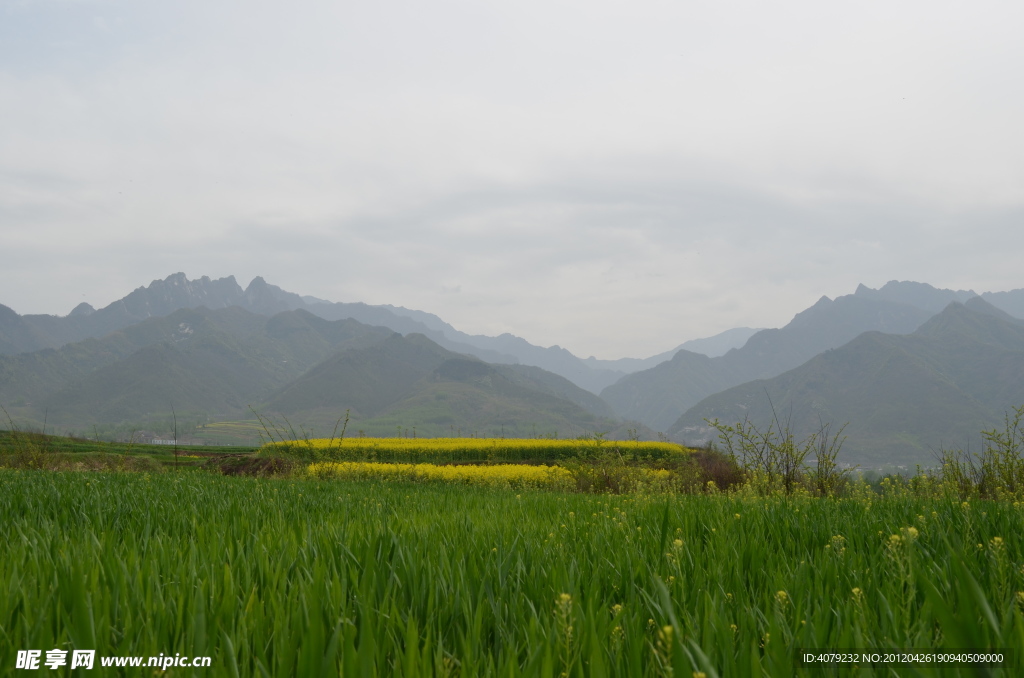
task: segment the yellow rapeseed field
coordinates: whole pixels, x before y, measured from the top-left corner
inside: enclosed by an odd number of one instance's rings
[[[449,465],[360,462],[322,462],[311,464],[307,470],[309,475],[318,478],[396,480],[455,483],[497,487],[550,489],[570,487],[573,482],[571,472],[558,466],[505,464],[480,466],[472,465]]]
[[[591,439],[432,438],[377,438],[356,437],[343,439],[314,439],[272,443],[264,448],[271,453],[281,453],[313,461],[373,461],[445,463],[468,461],[554,461],[562,459],[578,458],[611,451],[631,459],[663,459],[686,454],[686,449],[675,443],[646,441],[603,441]]]

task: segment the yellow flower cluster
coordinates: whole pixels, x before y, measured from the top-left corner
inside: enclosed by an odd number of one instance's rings
[[[557,466],[504,464],[496,465],[449,465],[361,462],[322,462],[311,464],[307,469],[309,475],[319,478],[328,478],[362,480],[401,480],[423,482],[436,482],[517,488],[566,488],[572,484],[572,475],[565,469]]]
[[[267,451],[289,454],[314,461],[323,460],[393,461],[439,463],[465,461],[491,461],[556,460],[586,456],[606,450],[617,450],[621,455],[659,459],[664,459],[687,454],[687,450],[678,444],[652,441],[604,441],[572,439],[438,438],[376,438],[354,437],[343,439],[315,439],[273,443],[266,446]]]

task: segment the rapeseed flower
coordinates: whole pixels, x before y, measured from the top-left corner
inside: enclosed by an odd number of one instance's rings
[[[306,469],[310,476],[321,478],[384,480],[398,480],[478,485],[495,487],[538,488],[551,488],[568,487],[572,481],[572,475],[565,469],[557,466],[504,464],[487,466],[384,463],[370,462],[321,462],[312,464]]]

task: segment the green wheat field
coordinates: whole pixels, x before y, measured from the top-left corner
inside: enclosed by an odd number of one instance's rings
[[[79,675],[326,676],[620,676],[1019,675],[1024,636],[1024,555],[1020,543],[1024,505],[915,494],[910,486],[883,495],[866,491],[847,498],[760,496],[750,492],[596,494],[429,483],[310,479],[300,474],[276,478],[230,477],[197,470],[153,472],[90,472],[0,469],[0,675],[47,675],[13,668],[18,649],[95,649],[99,655],[207,655],[213,665],[199,669],[75,669]],[[853,664],[825,666],[800,663],[803,652],[851,649],[890,650],[1006,650],[1014,665]]]

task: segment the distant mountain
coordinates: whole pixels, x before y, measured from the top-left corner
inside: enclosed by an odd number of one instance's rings
[[[0,355],[36,350],[48,345],[49,338],[34,326],[8,307],[0,305]]]
[[[451,351],[473,355],[490,363],[533,365],[554,373],[595,394],[632,373],[653,368],[671,359],[680,350],[718,357],[760,335],[755,329],[739,328],[711,337],[683,343],[675,349],[649,358],[624,358],[616,360],[581,359],[559,346],[539,347],[509,333],[494,337],[465,334],[431,313],[387,305],[374,306],[361,303],[336,303],[288,292],[257,277],[243,290],[232,276],[215,280],[205,277],[190,281],[182,272],[158,280],[98,310],[85,303],[77,305],[67,316],[21,315],[0,305],[0,355],[12,355],[62,346],[90,338],[99,338],[154,317],[162,317],[181,309],[238,307],[267,317],[283,311],[305,310],[326,320],[353,319],[369,325],[386,327],[401,334],[420,333]],[[877,291],[861,286],[853,296],[910,305],[934,313],[951,300],[961,300],[974,292],[938,290],[924,284],[892,281]],[[982,296],[996,306],[1018,316],[1024,316],[1024,289],[1008,292],[986,293]],[[799,347],[795,350],[803,360],[807,358]],[[798,365],[782,362],[783,368]],[[863,329],[885,329],[868,325]]]
[[[872,330],[898,334],[911,333],[931,316],[930,312],[912,305],[854,294],[832,300],[824,296],[813,306],[798,314],[784,328],[763,330],[752,335],[742,347],[728,351],[725,355],[713,358],[681,350],[673,358],[654,367],[627,376],[601,392],[601,396],[623,418],[637,420],[656,430],[665,431],[683,413],[708,396],[747,381],[772,377],[801,364],[823,351],[841,346],[863,332]]]
[[[694,443],[713,436],[703,419],[716,419],[731,424],[747,418],[763,429],[772,420],[772,409],[802,437],[819,428],[820,422],[849,423],[841,461],[875,467],[887,464],[934,464],[936,451],[943,447],[971,445],[977,450],[979,430],[998,427],[1006,410],[1024,403],[1024,324],[976,296],[963,303],[954,302],[907,337],[868,331],[842,347],[824,352],[802,365],[773,378],[739,385],[704,399],[681,416],[668,430],[672,437]]]
[[[376,307],[363,304],[336,304],[311,297],[303,297],[267,283],[262,277],[255,277],[245,289],[240,287],[233,276],[215,280],[205,277],[189,281],[183,273],[176,273],[163,280],[155,280],[147,287],[139,287],[127,296],[97,311],[87,304],[79,304],[68,316],[34,315],[19,316],[5,307],[0,307],[0,353],[14,353],[53,348],[88,338],[97,338],[151,318],[166,316],[179,309],[240,307],[252,313],[269,316],[285,311],[302,309],[328,320],[351,318],[367,324],[389,327],[396,324],[395,331],[410,332],[426,331],[441,335],[412,317],[431,318],[443,325],[440,320],[428,314],[416,312],[396,313],[393,307]]]
[[[521,338],[507,333],[496,337],[469,334],[459,331],[433,314],[388,305],[374,306],[361,303],[334,303],[318,301],[301,306],[313,314],[330,320],[351,318],[364,323],[387,327],[403,334],[416,333],[422,334],[441,346],[455,352],[470,354],[488,362],[507,364],[521,363],[539,367],[564,377],[595,394],[606,385],[613,383],[624,375],[625,371],[590,366],[568,351],[557,346],[545,348],[533,345]],[[272,286],[266,286],[272,289],[277,299],[291,294]]]
[[[938,289],[923,283],[893,280],[876,291],[861,285],[856,289],[856,295],[908,304],[936,313],[940,312],[950,303],[955,301],[963,303],[974,297],[979,296],[988,303],[1016,318],[1024,318],[1024,288],[1001,292],[985,292],[980,295],[971,290],[960,290]]]
[[[753,328],[741,327],[727,330],[711,337],[690,340],[680,345],[675,351],[682,350],[703,354],[712,357],[720,356],[735,348],[740,348],[755,334],[763,330],[765,328]]]
[[[578,386],[564,377],[535,366],[525,365],[493,365],[496,371],[511,382],[537,390],[543,393],[567,400],[575,404],[598,417],[613,420],[617,418],[612,409],[605,401],[595,394]]]
[[[654,367],[628,376],[603,391],[601,396],[619,416],[639,421],[655,430],[664,431],[684,412],[705,396],[744,381],[742,373],[722,358],[710,358],[704,355],[687,351],[678,351],[673,358]]]
[[[569,434],[617,427],[618,423],[589,411],[558,393],[568,391],[574,400],[589,401],[599,409],[607,409],[597,398],[561,378],[534,367],[491,365],[470,356],[454,354],[419,334],[395,335],[369,347],[341,351],[282,388],[262,405],[268,417],[300,418],[311,426],[326,431],[342,411],[350,411],[353,426],[370,434],[393,435],[396,428],[416,429],[418,435],[433,436],[454,434],[507,435]]]
[[[41,343],[21,349],[27,351],[58,347],[89,338],[97,338],[136,324],[150,318],[166,316],[179,309],[204,307],[214,309],[239,306],[251,311],[268,315],[298,307],[288,305],[270,297],[259,298],[259,285],[250,286],[251,290],[243,291],[232,277],[213,280],[205,276],[190,282],[181,272],[162,280],[153,281],[148,287],[139,287],[125,297],[97,311],[87,304],[79,304],[68,316],[34,315],[21,316],[23,321],[36,330]]]
[[[964,302],[971,298],[978,296],[973,290],[961,290],[937,289],[928,284],[909,281],[898,281],[892,280],[877,290],[869,288],[862,284],[858,286],[854,294],[861,297],[907,304],[930,312],[934,314],[940,312],[952,302]]]
[[[559,431],[564,435],[619,427],[606,403],[561,377],[532,366],[487,364],[474,357],[450,352],[420,334],[403,335],[348,319],[327,321],[301,309],[264,317],[234,306],[220,309],[180,309],[165,317],[154,317],[98,339],[92,338],[53,349],[0,357],[0,400],[18,419],[46,420],[49,427],[84,432],[95,424],[117,425],[164,418],[174,410],[181,418],[250,418],[249,405],[266,414],[284,414],[327,435],[340,410],[352,408],[353,422],[391,434],[395,425],[418,427],[421,433],[447,434],[456,427],[471,432],[535,434]]]
[[[58,426],[87,426],[98,423],[117,423],[172,411],[217,415],[244,412],[248,404],[266,397],[275,388],[295,378],[336,350],[379,341],[392,334],[390,330],[366,326],[352,320],[328,322],[304,311],[289,311],[268,318],[234,307],[223,309],[182,309],[164,317],[152,318],[99,339],[89,339],[53,349],[0,357],[0,401],[20,415],[48,421]]]
[[[985,292],[980,297],[993,306],[1005,312],[1011,316],[1019,319],[1024,318],[1024,289],[1016,289],[1011,291],[999,292]]]
[[[215,280],[205,277],[189,281],[183,273],[177,273],[156,281],[97,311],[87,304],[79,304],[68,316],[34,315],[20,316],[7,307],[0,306],[0,356],[59,347],[89,338],[98,338],[154,317],[165,316],[179,309],[206,307],[212,309],[238,307],[254,313],[269,316],[284,311],[302,309],[327,320],[353,319],[366,324],[386,327],[402,334],[420,333],[452,351],[474,355],[489,362],[511,364],[521,363],[538,366],[561,375],[595,393],[624,375],[626,371],[590,366],[561,347],[541,348],[510,334],[493,337],[467,334],[459,331],[432,314],[391,306],[374,306],[361,303],[334,303],[285,291],[256,276],[244,290],[232,276]]]
[[[679,351],[683,350],[712,357],[723,355],[732,349],[742,347],[749,338],[761,330],[743,327],[727,330],[711,337],[689,340],[670,350],[647,358],[624,358],[613,360],[605,360],[589,357],[582,362],[593,369],[607,370],[624,376],[628,374],[648,369],[673,358]]]
[[[181,272],[156,281],[99,310],[86,303],[79,304],[67,316],[35,315],[20,316],[6,307],[0,306],[0,355],[9,355],[62,346],[89,338],[98,338],[151,318],[166,316],[179,309],[239,307],[256,314],[270,316],[283,311],[304,310],[327,320],[353,319],[365,324],[384,327],[403,334],[420,333],[449,350],[470,354],[492,363],[533,365],[560,375],[595,394],[627,373],[652,366],[671,356],[675,351],[645,359],[598,360],[593,358],[582,360],[561,347],[539,347],[511,334],[492,337],[463,333],[433,314],[389,305],[332,302],[288,292],[256,276],[244,290],[232,276],[214,280],[205,276],[191,281]],[[718,350],[727,345],[744,341],[745,330],[740,328],[702,341],[703,350]]]

